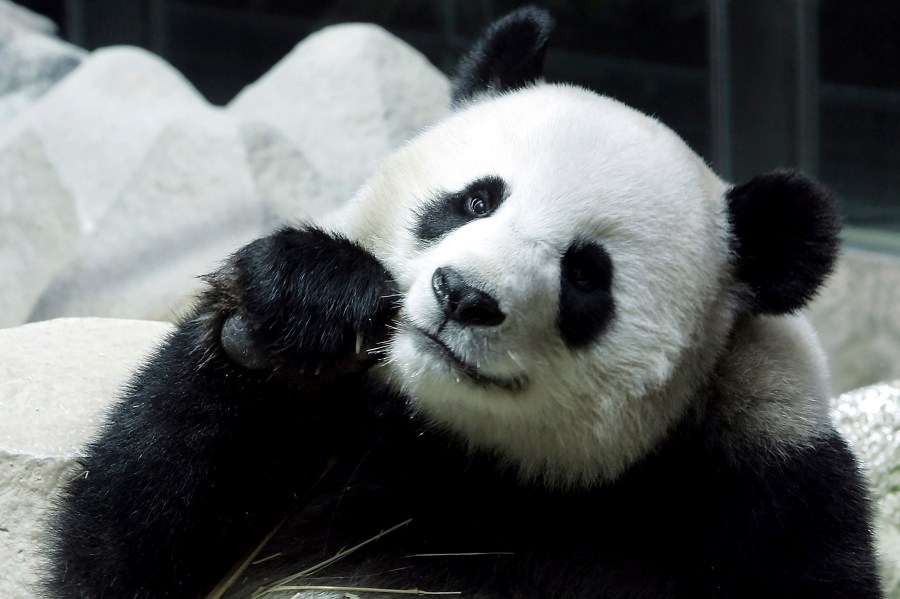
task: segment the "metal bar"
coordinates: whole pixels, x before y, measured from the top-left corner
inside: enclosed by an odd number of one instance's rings
[[[820,168],[820,100],[818,38],[818,0],[799,0],[795,6],[795,30],[796,48],[795,61],[796,107],[797,163],[799,167],[811,174],[818,175]]]
[[[84,12],[84,0],[65,0],[64,6],[65,14],[65,28],[67,41],[82,48],[86,47],[86,38]]]
[[[167,19],[167,9],[165,0],[148,0],[148,26],[147,39],[149,49],[156,54],[163,57],[167,57],[167,37],[166,33]]]
[[[729,28],[730,24],[730,0],[708,0],[708,78],[711,161],[720,175],[727,179],[733,177],[733,156],[732,151],[733,131],[732,108],[732,53]]]

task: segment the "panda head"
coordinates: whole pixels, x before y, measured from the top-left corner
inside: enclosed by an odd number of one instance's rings
[[[618,102],[574,86],[543,83],[539,78],[551,21],[544,12],[526,7],[495,23],[462,63],[455,87],[453,113],[391,155],[343,213],[342,231],[374,253],[395,276],[403,294],[400,314],[376,374],[408,396],[411,410],[436,427],[454,434],[474,450],[491,452],[526,476],[552,484],[579,485],[612,480],[659,445],[675,424],[701,409],[717,367],[741,315],[781,315],[802,308],[829,272],[836,254],[837,223],[829,198],[815,183],[797,173],[777,172],[734,187],[723,182],[668,127]]]

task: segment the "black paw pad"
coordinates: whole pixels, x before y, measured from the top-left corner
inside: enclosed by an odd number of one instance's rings
[[[273,366],[271,358],[264,346],[255,335],[252,327],[243,315],[236,313],[227,318],[222,328],[221,335],[222,346],[227,356],[242,367],[252,370],[258,370]]]

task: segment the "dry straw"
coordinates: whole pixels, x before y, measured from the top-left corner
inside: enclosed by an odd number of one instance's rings
[[[409,524],[413,520],[407,519],[350,548],[339,551],[334,556],[301,571],[279,580],[253,593],[249,599],[258,599],[271,593],[298,591],[291,599],[298,599],[305,591],[323,591],[346,592],[348,596],[355,596],[350,593],[363,592],[367,593],[422,596],[434,596],[461,595],[460,591],[430,591],[418,589],[400,589],[369,587],[306,585],[291,584],[300,579],[308,577],[319,572],[369,544]],[[282,526],[283,521],[271,531],[215,588],[205,599],[221,599],[230,588],[236,583],[251,564],[267,561],[270,557],[255,561],[259,554]]]

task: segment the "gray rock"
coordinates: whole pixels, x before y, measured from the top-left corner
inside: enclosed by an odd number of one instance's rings
[[[0,0],[0,23],[8,23],[18,28],[47,35],[54,35],[57,30],[56,24],[48,18],[25,8],[9,0]]]
[[[390,150],[443,115],[448,109],[449,87],[447,79],[418,52],[377,26],[355,24],[330,27],[308,37],[258,81],[241,92],[228,107],[229,111],[244,118],[268,123],[281,132],[310,162],[323,179],[339,182],[338,193],[348,198]]]
[[[50,285],[32,314],[32,321],[65,316],[97,316],[169,320],[188,304],[201,283],[197,277],[213,270],[230,252],[263,233],[263,208],[259,203],[234,119],[216,109],[203,108],[170,123],[159,135],[111,208],[92,234],[82,240],[77,255]]]
[[[900,435],[900,379],[893,382],[874,385],[843,394],[833,403],[832,416],[839,430],[849,442],[865,470],[875,507],[875,530],[881,558],[883,588],[887,598],[900,599],[900,443],[896,443]]]
[[[15,18],[16,13],[9,8],[10,3],[0,3],[0,66],[0,123],[0,128],[31,106],[34,101],[80,64],[86,53],[81,49],[44,34],[46,28],[40,20],[32,25]],[[34,14],[34,19],[43,19]],[[53,22],[46,21],[51,27]]]
[[[346,199],[338,182],[327,180],[320,176],[305,155],[299,150],[277,129],[263,122],[243,122],[240,129],[251,173],[259,196],[264,206],[266,228],[270,229],[285,224],[296,224],[313,220],[340,207]]]
[[[71,73],[40,98],[33,107],[0,130],[0,148],[15,142],[25,130],[33,131],[44,144],[46,159],[53,167],[62,184],[73,193],[83,231],[91,231],[122,191],[154,140],[168,124],[190,110],[207,106],[206,102],[184,78],[164,61],[140,49],[124,47],[112,47],[93,52]]]
[[[817,330],[830,363],[833,391],[842,392],[878,382],[900,377],[900,310],[897,305],[900,294],[900,258],[889,254],[846,248],[843,252],[835,271],[823,290],[806,312]]]
[[[388,151],[444,113],[447,104],[448,80],[415,51],[375,26],[354,25],[330,28],[307,39],[267,75],[242,93],[225,112],[212,107],[173,69],[157,58],[133,47],[98,50],[44,96],[30,110],[0,130],[0,152],[21,153],[22,139],[37,139],[34,162],[21,164],[25,172],[40,167],[34,177],[47,175],[72,197],[82,236],[72,259],[61,268],[59,252],[48,256],[42,272],[57,274],[47,287],[47,275],[36,278],[23,306],[34,304],[35,293],[44,292],[29,314],[32,320],[66,316],[98,316],[171,320],[191,299],[199,284],[197,276],[213,269],[232,250],[278,224],[320,219],[342,204]],[[21,306],[6,324],[21,323]],[[69,249],[73,246],[70,235],[59,240]],[[42,256],[36,245],[34,263]]]
[[[0,150],[0,282],[0,328],[24,323],[38,298],[62,265],[68,261],[81,233],[72,196],[60,183],[52,166],[47,162],[44,146],[35,134],[25,131],[15,142]]]
[[[95,433],[104,413],[137,363],[172,327],[166,324],[95,319],[67,319],[0,330],[0,454],[0,598],[24,599],[36,596],[33,588],[43,549],[43,527],[53,495],[73,475],[77,450]]]

